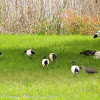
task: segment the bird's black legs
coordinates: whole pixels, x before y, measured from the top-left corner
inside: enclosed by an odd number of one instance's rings
[[[47,65],[47,69],[48,71],[48,67]]]
[[[43,65],[43,69],[44,71],[44,67]],[[47,65],[47,69],[48,71],[48,67]]]
[[[31,61],[32,60],[32,56],[30,56]]]
[[[74,76],[72,77],[75,77],[75,73]]]

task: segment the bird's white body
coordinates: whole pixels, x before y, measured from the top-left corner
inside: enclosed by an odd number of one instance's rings
[[[47,59],[43,59],[42,62],[43,67],[46,66],[50,65],[49,64],[49,60]],[[47,64],[44,63],[47,61]]]
[[[32,56],[33,54],[32,55],[31,51],[35,52],[31,49],[30,49],[26,51],[26,55],[28,56]]]
[[[71,68],[72,73],[74,74],[78,74],[76,73],[75,73],[75,69],[78,69],[78,72],[80,70],[78,66],[77,65],[73,65]]]
[[[99,38],[100,36],[100,31],[99,31],[96,33]]]
[[[100,57],[100,51],[96,51],[94,55],[94,58],[99,59]]]
[[[52,62],[54,58],[53,59],[53,55],[57,55],[55,53],[51,53],[50,52],[49,57],[51,60]]]
[[[100,31],[98,31],[94,36],[94,38],[100,37]]]

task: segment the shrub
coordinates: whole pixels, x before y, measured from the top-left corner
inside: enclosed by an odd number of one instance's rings
[[[67,2],[64,3],[64,5],[59,5],[59,2],[56,1],[55,6],[52,7],[51,11],[47,16],[47,12],[44,6],[44,0],[41,0],[40,2],[38,1],[40,0],[34,1],[39,3],[40,4],[34,3],[33,4],[33,0],[26,0],[26,2],[23,1],[25,0],[13,0],[15,1],[3,0],[5,1],[0,0],[0,24],[1,24],[0,28],[0,32],[5,33],[3,32],[14,33],[19,33],[36,34],[51,35],[58,34],[56,35],[73,34],[91,35],[94,34],[96,31],[100,30],[100,17],[93,16],[93,12],[92,15],[86,13],[86,14],[83,13],[79,14],[80,11],[78,11],[66,8],[66,4]],[[41,6],[38,5],[42,4],[41,5]]]
[[[78,34],[89,35],[93,35],[93,33],[94,33],[100,29],[100,18],[96,17],[97,16],[90,17],[86,14],[82,15],[77,14],[75,11],[75,10],[70,9],[66,9],[62,12],[61,16],[62,20],[62,26],[65,31],[66,34]]]

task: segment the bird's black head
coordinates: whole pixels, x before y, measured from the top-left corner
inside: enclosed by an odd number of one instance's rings
[[[56,58],[56,54],[53,54],[53,58]]]
[[[94,36],[94,38],[98,37],[96,33]]]
[[[31,52],[32,54],[36,54],[35,53],[32,49]]]
[[[70,65],[73,64],[74,66],[76,62],[75,61],[75,60],[73,60]]]
[[[26,53],[26,50],[25,50],[23,54]]]
[[[55,62],[56,57],[57,58],[56,54],[53,54],[53,59]]]
[[[75,68],[75,73],[79,73],[79,72],[78,68]]]
[[[1,55],[2,55],[1,51],[0,54]]]
[[[44,56],[44,59],[46,59],[46,56]]]

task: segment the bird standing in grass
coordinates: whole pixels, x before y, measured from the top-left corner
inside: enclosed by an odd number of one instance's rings
[[[100,31],[98,31],[94,36],[94,38],[100,37]]]
[[[97,71],[91,67],[86,67],[85,69],[83,65],[81,65],[80,69],[82,69],[89,74],[98,73],[100,72],[98,71]]]
[[[51,53],[50,52],[49,57],[51,60],[51,61],[55,61],[57,57],[55,53]]]
[[[33,54],[35,54],[34,50],[30,49],[29,50],[25,50],[23,54],[26,53],[26,55],[32,57]],[[32,58],[31,57],[31,59],[32,59]]]
[[[87,56],[92,55],[94,54],[92,53],[96,51],[86,50],[81,52],[79,53],[82,54],[83,54]]]
[[[87,56],[92,55],[94,55],[94,58],[99,59],[100,57],[100,51],[96,51],[86,50],[79,53],[82,54],[83,54]]]
[[[78,66],[76,64],[75,66],[75,61],[74,59],[70,65],[73,64],[71,67],[71,70],[74,75],[74,76],[79,73],[79,69],[80,70]]]
[[[43,68],[44,70],[44,66],[46,66],[48,70],[49,60],[45,58],[47,57],[45,55],[42,61]]]

